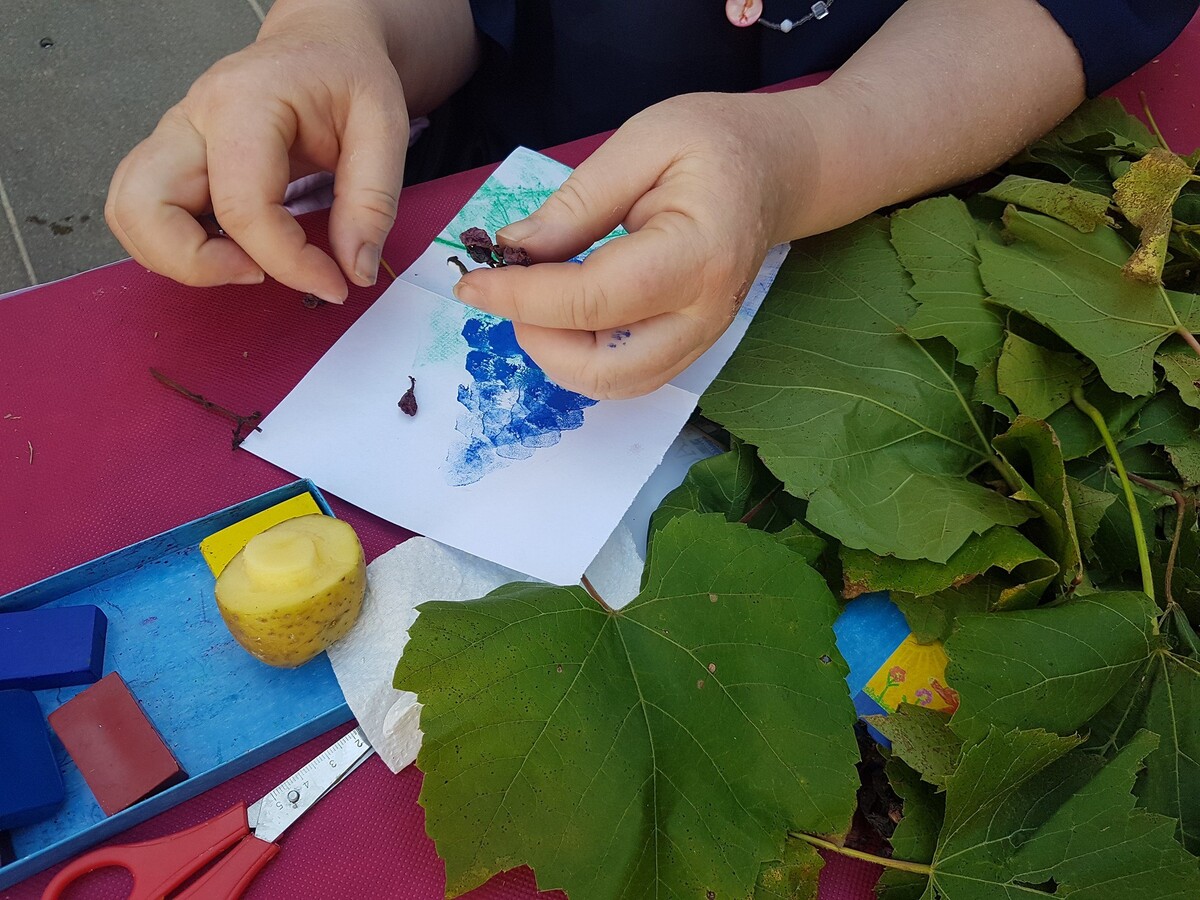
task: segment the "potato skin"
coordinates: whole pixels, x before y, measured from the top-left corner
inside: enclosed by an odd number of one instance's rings
[[[295,668],[307,662],[345,635],[356,621],[361,610],[366,583],[365,560],[359,545],[357,565],[328,587],[298,601],[291,597],[281,608],[247,612],[238,608],[239,604],[228,596],[228,580],[223,572],[216,585],[217,605],[223,620],[238,643],[252,655],[268,665],[283,668]]]

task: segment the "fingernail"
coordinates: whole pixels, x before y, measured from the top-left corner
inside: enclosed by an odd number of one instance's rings
[[[453,286],[452,291],[455,297],[461,302],[468,305],[478,307],[482,300],[482,294],[477,288],[461,280]]]
[[[540,224],[535,218],[527,218],[506,226],[497,232],[497,240],[512,245],[518,245],[534,236],[540,228]]]
[[[253,272],[246,272],[234,277],[230,282],[231,284],[244,285],[249,285],[260,284],[264,281],[265,275],[261,270]]]
[[[371,244],[364,244],[358,252],[355,263],[355,274],[357,278],[364,282],[366,286],[373,286],[376,282],[380,260],[381,250],[379,246]]]

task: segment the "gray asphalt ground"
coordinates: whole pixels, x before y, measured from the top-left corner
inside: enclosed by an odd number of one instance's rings
[[[123,155],[150,131],[162,113],[185,94],[190,83],[215,60],[253,41],[269,0],[0,0],[0,294],[36,283],[44,283],[126,257],[103,221],[103,204],[112,172]]]

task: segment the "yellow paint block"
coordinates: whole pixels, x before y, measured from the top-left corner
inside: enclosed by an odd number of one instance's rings
[[[207,537],[200,543],[200,550],[214,577],[218,577],[226,566],[248,542],[254,536],[286,520],[306,515],[323,513],[310,493],[305,492],[253,515]]]

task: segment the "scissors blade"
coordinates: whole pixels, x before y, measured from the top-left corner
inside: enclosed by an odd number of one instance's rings
[[[251,806],[247,812],[248,822],[256,837],[272,843],[322,797],[375,752],[360,727],[345,735]]]

